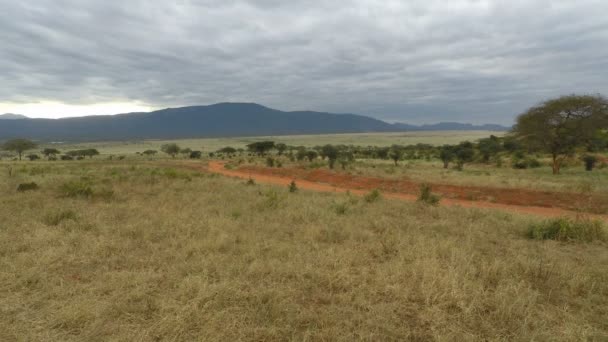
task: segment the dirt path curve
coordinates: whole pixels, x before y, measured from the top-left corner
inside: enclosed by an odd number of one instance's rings
[[[329,184],[319,183],[297,178],[256,173],[251,170],[240,170],[236,169],[230,170],[224,167],[225,163],[217,161],[210,161],[207,170],[214,173],[236,178],[245,179],[253,178],[256,182],[263,183],[287,186],[290,182],[295,180],[299,188],[314,191],[325,192],[344,193],[348,191],[353,194],[361,196],[369,192],[369,190],[353,189],[338,187]],[[525,206],[513,205],[480,201],[469,201],[465,200],[445,198],[441,200],[441,205],[452,207],[479,208],[495,209],[514,213],[525,214],[529,214],[547,217],[572,216],[582,215],[603,220],[608,222],[608,216],[604,215],[596,215],[577,212],[558,208],[531,206]],[[400,193],[382,192],[384,198],[403,200],[412,202],[418,200],[416,195]]]

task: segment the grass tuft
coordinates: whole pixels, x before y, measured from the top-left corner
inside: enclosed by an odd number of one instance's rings
[[[441,198],[437,195],[432,193],[432,189],[430,185],[425,183],[420,186],[420,194],[417,201],[431,205],[438,205]]]
[[[62,221],[68,220],[72,220],[76,221],[77,220],[77,216],[75,212],[71,210],[62,210],[62,211],[51,213],[45,216],[43,222],[44,220],[44,223],[50,226],[55,226],[59,225]]]
[[[546,240],[569,241],[576,241],[589,242],[597,240],[606,241],[606,234],[604,226],[600,221],[585,219],[558,218],[530,225],[527,234],[530,239]]]

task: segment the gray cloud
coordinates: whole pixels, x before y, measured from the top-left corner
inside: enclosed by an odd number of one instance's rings
[[[608,2],[602,0],[554,1],[464,1],[395,1],[351,0],[337,1],[227,0],[173,1],[44,0],[16,1],[0,0],[0,82],[0,102],[31,102],[43,99],[76,104],[136,100],[158,107],[213,103],[224,101],[251,101],[286,110],[307,109],[368,114],[383,119],[417,123],[445,121],[512,123],[514,116],[539,101],[549,97],[577,92],[608,94]]]

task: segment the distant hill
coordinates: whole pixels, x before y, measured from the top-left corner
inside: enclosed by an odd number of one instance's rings
[[[7,113],[5,114],[0,114],[0,120],[12,120],[29,119],[26,116],[18,114]]]
[[[351,114],[337,114],[307,111],[299,111],[285,112],[250,103],[221,103],[213,105],[170,108],[148,113],[133,113],[113,115],[55,119],[4,120],[0,125],[0,140],[22,137],[46,141],[95,141],[149,139],[161,139],[213,137],[280,135],[374,132],[384,132],[426,129],[431,126],[411,126],[403,124],[392,124],[366,116]],[[462,128],[440,128],[434,129],[489,129],[465,124]],[[444,127],[439,124],[433,126]]]

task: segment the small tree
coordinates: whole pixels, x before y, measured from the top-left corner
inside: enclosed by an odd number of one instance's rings
[[[283,143],[277,143],[275,146],[276,151],[277,149],[278,155],[282,155],[287,148],[287,145]]]
[[[594,168],[597,162],[597,157],[596,157],[592,155],[585,155],[582,157],[583,163],[584,161],[586,171],[592,171]]]
[[[87,149],[82,151],[82,156],[88,156],[89,158],[93,158],[92,157],[100,154],[98,150],[96,149]]]
[[[318,152],[314,150],[310,150],[306,152],[306,157],[309,161],[310,162],[314,161],[318,156]]]
[[[468,142],[464,142],[459,144],[456,148],[455,152],[455,156],[457,165],[456,166],[457,170],[461,171],[465,163],[472,161],[475,154],[472,143]]]
[[[157,152],[156,150],[145,150],[145,151],[141,153],[147,156],[152,156],[158,153]]]
[[[60,154],[60,151],[54,148],[46,148],[41,152],[49,161],[52,158],[56,157],[56,155]]]
[[[167,154],[168,154],[173,158],[181,151],[180,147],[177,144],[173,143],[168,143],[170,144],[165,144],[161,146],[161,151],[162,151]]]
[[[571,95],[549,100],[528,110],[517,118],[517,123],[513,129],[514,135],[530,150],[536,150],[548,153],[552,156],[552,166],[553,174],[559,174],[562,162],[569,156],[573,154],[576,148],[588,144],[599,130],[608,128],[608,101],[600,96],[586,96]]]
[[[440,148],[439,157],[442,161],[443,162],[443,166],[446,170],[449,166],[449,163],[452,162],[455,157],[455,150],[454,146],[446,145],[445,145]]]
[[[275,148],[275,143],[272,141],[258,141],[260,142],[255,142],[247,145],[247,147],[250,152],[254,152],[261,156],[262,155],[263,155],[274,148]]]
[[[322,147],[322,155],[328,158],[329,169],[333,169],[334,167],[336,159],[337,160],[339,152],[337,148],[334,146],[329,144]]]
[[[478,148],[484,163],[488,163],[492,157],[496,156],[502,149],[500,141],[496,136],[492,135],[488,138],[480,139],[478,143]]]
[[[395,166],[399,165],[398,164],[398,161],[402,158],[403,154],[403,149],[397,146],[393,146],[390,151],[389,153],[389,157],[394,161]]]
[[[200,159],[202,156],[202,152],[200,151],[191,151],[189,155],[189,158],[192,159]]]
[[[19,139],[13,139],[6,142],[2,146],[4,150],[13,151],[17,153],[19,160],[22,160],[22,155],[25,151],[33,149],[37,146],[33,141],[26,139],[17,138]]]

